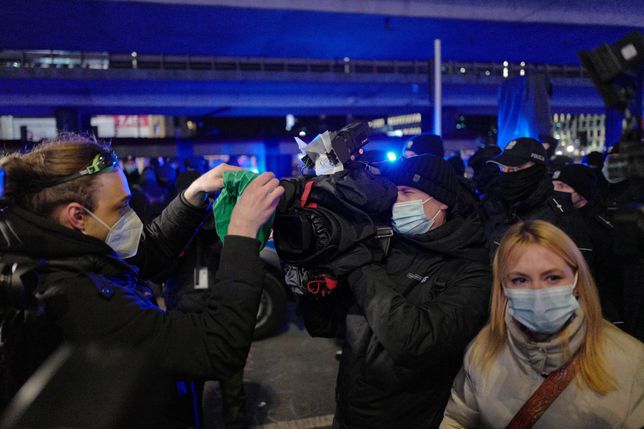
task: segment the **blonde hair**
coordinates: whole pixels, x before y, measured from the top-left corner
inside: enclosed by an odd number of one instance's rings
[[[600,394],[604,394],[615,388],[615,383],[606,366],[604,357],[605,337],[604,329],[617,329],[603,319],[597,289],[585,259],[573,241],[560,229],[545,221],[535,220],[515,224],[505,234],[494,257],[493,266],[493,283],[491,301],[490,320],[476,338],[472,347],[472,359],[481,364],[483,371],[487,371],[507,340],[505,316],[507,304],[507,298],[503,292],[502,280],[507,276],[510,259],[528,245],[538,245],[561,257],[578,276],[576,289],[579,304],[584,313],[586,328],[582,344],[577,354],[577,381]],[[560,335],[567,334],[565,328]]]
[[[50,215],[53,209],[59,205],[71,202],[77,202],[82,204],[90,210],[94,209],[95,202],[93,198],[95,175],[90,175],[48,187],[40,188],[37,184],[76,173],[88,166],[96,155],[109,149],[107,145],[97,142],[95,138],[65,132],[54,139],[43,142],[27,153],[12,153],[0,158],[0,167],[4,169],[6,174],[5,191],[2,202],[9,205],[15,205],[29,211],[46,217]]]

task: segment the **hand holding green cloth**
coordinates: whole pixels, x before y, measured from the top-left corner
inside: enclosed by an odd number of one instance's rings
[[[229,171],[223,173],[223,188],[213,207],[216,231],[223,245],[224,239],[227,233],[230,220],[235,204],[245,189],[259,174],[243,170]],[[270,235],[274,218],[274,214],[270,220],[259,229],[257,239],[261,245],[260,249],[264,247]]]

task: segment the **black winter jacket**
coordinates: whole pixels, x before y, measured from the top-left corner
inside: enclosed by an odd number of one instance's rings
[[[559,197],[553,193],[553,187],[551,179],[546,176],[540,183],[535,191],[526,199],[509,207],[496,191],[484,204],[484,209],[486,213],[485,232],[490,250],[490,261],[492,261],[501,240],[506,231],[514,224],[518,222],[532,220],[544,220],[560,228],[575,242],[590,266],[593,260],[593,247],[585,224],[581,216],[572,205],[568,197],[568,201]]]
[[[453,379],[461,365],[464,348],[486,321],[491,280],[484,235],[476,214],[467,219],[455,218],[418,239],[395,235],[385,265],[370,264],[353,271],[347,280],[350,291],[342,286],[329,299],[302,302],[307,330],[314,336],[333,336],[339,324],[334,315],[341,310],[346,322],[346,336],[336,389],[337,404],[334,428],[438,428],[449,396]]]
[[[188,314],[176,311],[164,311],[157,306],[153,295],[141,280],[152,277],[180,253],[207,213],[206,209],[195,209],[178,197],[150,224],[145,226],[137,255],[126,262],[118,257],[104,242],[18,208],[5,209],[0,215],[0,251],[5,260],[16,254],[46,260],[37,288],[37,295],[44,307],[39,321],[57,334],[59,339],[74,344],[97,343],[147,351],[167,374],[216,379],[227,378],[243,367],[251,342],[264,275],[264,267],[259,257],[259,243],[253,239],[233,236],[227,237],[221,259],[215,287],[207,298],[206,308],[201,314]]]
[[[578,210],[588,231],[590,239],[593,244],[593,264],[591,268],[599,294],[604,318],[612,322],[622,322],[624,318],[624,307],[623,296],[624,292],[623,281],[623,274],[620,268],[623,262],[619,257],[616,251],[617,246],[614,226],[609,220],[609,216],[606,210],[598,202],[589,202],[587,205]]]

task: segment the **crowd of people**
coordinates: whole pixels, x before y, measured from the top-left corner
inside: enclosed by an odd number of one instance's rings
[[[422,134],[405,143],[400,160],[378,169],[397,191],[388,222],[392,232],[384,246],[365,239],[325,265],[337,286],[326,296],[303,294],[298,301],[306,328],[312,336],[344,337],[337,382],[334,428],[440,428],[509,427],[639,428],[644,426],[644,315],[642,311],[644,268],[642,232],[636,223],[623,223],[620,213],[628,204],[642,202],[644,188],[641,179],[602,174],[602,155],[590,154],[584,164],[552,162],[551,140],[525,137],[509,141],[502,150],[494,145],[483,147],[467,162],[474,175],[468,180],[461,157],[446,157],[440,136]],[[147,352],[161,373],[177,379],[230,381],[229,427],[243,427],[242,371],[252,338],[264,273],[259,251],[285,189],[271,172],[255,176],[241,189],[220,242],[213,232],[212,198],[240,168],[222,164],[210,170],[199,163],[188,163],[180,174],[168,164],[137,170],[133,159],[118,160],[112,148],[90,138],[67,134],[25,153],[9,154],[0,160],[7,178],[0,221],[0,251],[4,260],[39,261],[35,310],[14,309],[3,318],[24,319],[20,336],[2,326],[5,391],[12,395],[60,343],[120,347]],[[187,426],[178,407],[163,407],[165,425]],[[161,308],[149,281],[166,282],[166,308]]]

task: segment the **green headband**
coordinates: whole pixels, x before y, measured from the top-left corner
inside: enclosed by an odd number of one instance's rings
[[[37,192],[43,189],[61,184],[82,177],[99,173],[119,165],[119,161],[115,152],[111,148],[110,151],[98,153],[93,159],[90,165],[78,172],[73,174],[35,183],[32,187],[32,192]]]

